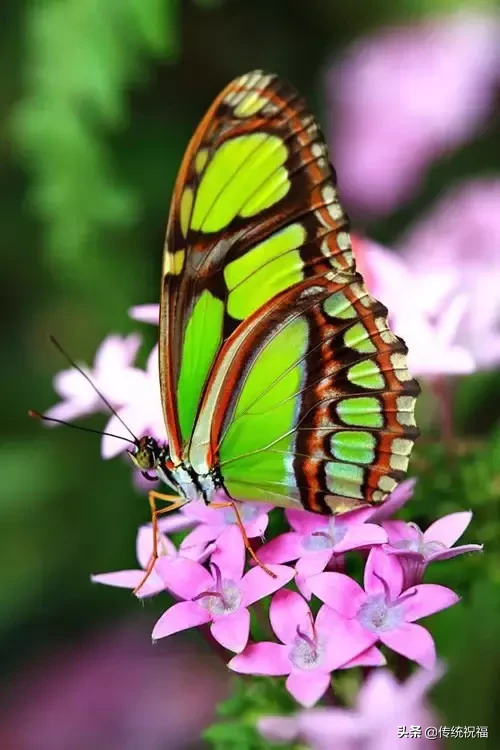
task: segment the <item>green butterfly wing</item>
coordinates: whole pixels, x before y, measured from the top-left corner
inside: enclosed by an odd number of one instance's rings
[[[218,470],[229,493],[236,498],[299,506],[320,512],[337,512],[364,502],[381,502],[404,474],[416,431],[413,412],[418,386],[407,373],[405,344],[388,329],[385,308],[369,296],[354,265],[347,221],[338,201],[334,176],[320,130],[294,89],[277,77],[255,72],[235,80],[215,101],[191,141],[177,181],[167,233],[160,321],[160,364],[164,410],[173,462],[187,465],[200,475]]]

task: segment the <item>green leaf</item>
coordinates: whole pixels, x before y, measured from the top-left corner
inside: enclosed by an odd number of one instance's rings
[[[106,231],[133,225],[142,211],[139,198],[128,185],[121,184],[115,174],[106,143],[109,133],[125,126],[127,86],[140,79],[148,57],[172,57],[176,50],[177,28],[177,0],[66,0],[32,4],[28,15],[25,95],[15,111],[12,123],[19,152],[32,175],[31,203],[46,225],[46,243],[54,259],[72,262],[102,245]]]
[[[218,712],[224,720],[213,725],[204,731],[204,738],[217,750],[232,750],[236,748],[243,750],[268,750],[275,747],[262,737],[255,726],[261,716],[276,715],[285,715],[293,713],[297,710],[297,705],[285,689],[283,681],[276,678],[248,677],[248,678],[233,678],[233,693],[229,699],[219,705]],[[289,750],[298,750],[298,746],[289,744],[279,746]]]

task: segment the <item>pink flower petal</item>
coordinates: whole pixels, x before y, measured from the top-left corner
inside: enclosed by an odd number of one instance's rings
[[[94,363],[94,369],[97,371],[104,371],[125,368],[129,367],[135,359],[142,340],[140,334],[130,334],[124,337],[114,334],[110,334],[100,345],[96,353]]]
[[[170,533],[185,530],[193,526],[193,520],[187,517],[183,511],[176,511],[158,518],[158,527],[161,533]]]
[[[380,578],[383,579],[389,588],[392,599],[396,599],[399,595],[402,589],[403,583],[403,570],[401,564],[396,556],[388,555],[380,548],[374,547],[370,552],[367,560],[364,572],[364,583],[365,589],[368,594],[372,594],[384,592],[384,587]]]
[[[289,675],[286,681],[286,687],[289,693],[303,706],[308,708],[314,705],[322,696],[326,691],[330,683],[330,674],[317,670],[306,672],[294,672]]]
[[[344,537],[335,547],[335,552],[339,553],[370,546],[385,543],[388,539],[386,531],[381,527],[375,524],[369,523],[362,523],[364,524],[354,525],[349,527]]]
[[[376,720],[381,716],[386,720],[387,714],[394,711],[393,707],[395,702],[399,709],[398,713],[404,705],[403,698],[401,694],[404,689],[403,684],[399,683],[395,676],[387,669],[375,670],[369,674],[361,687],[356,701],[358,710],[365,716],[368,721]]]
[[[471,544],[467,545],[462,545],[458,546],[431,554],[427,559],[428,563],[439,560],[451,559],[458,556],[465,554],[483,551],[483,545]]]
[[[224,527],[208,525],[204,523],[200,523],[197,527],[192,530],[182,541],[180,547],[180,551],[187,551],[195,547],[197,548],[210,542],[216,539]]]
[[[466,512],[458,512],[449,514],[439,519],[429,526],[424,533],[424,542],[440,542],[447,547],[452,547],[455,542],[460,538],[470,523],[472,516],[472,511]]]
[[[144,304],[142,305],[138,305],[131,307],[128,311],[129,316],[137,321],[151,323],[157,325],[159,324],[159,304]]]
[[[223,646],[227,649],[236,653],[241,653],[247,644],[250,632],[250,612],[246,609],[241,609],[231,614],[219,616],[212,623],[211,628],[211,632],[214,638]]]
[[[96,401],[96,394],[86,379],[75,369],[71,368],[57,373],[54,377],[53,381],[54,389],[60,396],[66,400],[74,400],[82,406],[86,404],[90,405]],[[82,365],[83,371],[90,376],[92,375],[87,366]]]
[[[355,616],[366,597],[365,593],[359,584],[347,575],[333,572],[326,572],[311,577],[308,581],[311,591],[322,601],[340,614],[347,618],[351,618]]]
[[[195,501],[188,504],[183,511],[185,515],[195,521],[209,525],[220,527],[221,531],[225,524],[225,509],[211,507],[210,505],[206,505],[203,501]]]
[[[143,579],[145,574],[144,570],[125,570],[101,574],[96,574],[91,576],[92,582],[127,589],[133,590],[140,584]],[[137,594],[141,598],[153,595],[165,590],[165,586],[160,578],[153,571],[148,579]]]
[[[250,521],[244,521],[244,525],[248,538],[252,539],[259,537],[263,537],[268,526],[269,520],[267,513],[260,513],[254,520]]]
[[[301,510],[287,509],[285,513],[288,522],[292,529],[304,536],[318,530],[328,530],[328,518],[311,512]]]
[[[49,418],[72,422],[81,417],[86,416],[94,411],[93,405],[86,406],[75,400],[70,400],[68,401],[64,401],[51,407],[44,412],[44,415]],[[46,422],[46,426],[56,426],[47,422]]]
[[[234,525],[230,525],[225,528],[218,538],[216,543],[216,547],[211,557],[211,562],[217,564],[221,572],[223,578],[232,580],[237,583],[242,577],[245,564],[245,557],[246,549],[240,529]]]
[[[150,562],[153,550],[153,535],[152,526],[149,524],[139,528],[136,541],[136,551],[137,559],[142,568],[146,569]],[[165,553],[169,556],[176,556],[176,549],[172,542],[165,535],[161,535],[161,543],[158,544],[158,552],[160,556]]]
[[[348,669],[356,667],[383,666],[387,663],[385,658],[381,651],[376,646],[371,646],[360,654],[339,667],[339,669]]]
[[[271,716],[265,716],[258,720],[257,725],[259,732],[268,740],[277,744],[282,744],[286,742],[290,743],[298,736],[298,725],[297,720],[293,717]]]
[[[197,602],[186,601],[174,604],[162,615],[155,625],[152,634],[152,639],[157,640],[177,632],[201,625],[211,620],[208,610],[202,608]]]
[[[400,520],[383,521],[383,528],[387,531],[389,542],[391,544],[409,539],[416,539],[417,535],[417,531],[405,522]]]
[[[403,558],[403,565],[404,563],[404,559],[412,561],[416,563],[423,563],[425,560],[423,553],[416,550],[404,549],[391,547],[390,545],[383,545],[383,550],[386,554],[391,555],[398,557]]]
[[[365,651],[376,642],[377,636],[360,625],[357,620],[347,620],[325,604],[319,610],[316,620],[316,630],[326,644],[326,651],[324,661],[321,666],[328,671],[333,671]]]
[[[389,496],[381,506],[374,510],[370,516],[370,522],[375,523],[380,523],[388,519],[409,501],[413,494],[415,485],[417,480],[414,478],[403,480]]]
[[[405,599],[402,605],[405,613],[405,618],[408,622],[412,622],[416,620],[430,615],[456,604],[461,599],[458,595],[450,589],[440,585],[430,584],[421,584],[409,589],[407,593],[416,593]]]
[[[373,507],[368,505],[362,507],[351,510],[341,514],[338,518],[344,524],[349,526],[354,525],[358,525],[366,522],[373,514]]]
[[[164,557],[160,557],[156,564],[156,570],[167,588],[179,597],[188,600],[193,598],[203,591],[209,589],[213,584],[213,579],[209,572],[198,562],[182,557],[172,558]]]
[[[264,563],[285,563],[299,558],[304,552],[302,544],[302,535],[296,532],[287,532],[276,537],[259,549],[259,559]]]
[[[278,676],[289,674],[291,670],[292,666],[288,656],[289,647],[283,645],[269,642],[262,642],[248,645],[242,653],[232,658],[228,664],[229,669],[239,673],[248,674]]]
[[[307,738],[308,745],[315,750],[355,750],[366,739],[366,723],[360,726],[362,718],[358,712],[339,708],[320,708],[300,712],[296,717],[298,725],[296,733],[303,737]],[[371,746],[377,750],[394,750],[388,747],[378,748],[375,744]]]
[[[297,574],[294,580],[294,582],[298,589],[299,593],[303,596],[306,601],[310,601],[313,595],[311,591],[309,585],[309,578],[301,575]]]
[[[108,435],[103,435],[101,442],[101,454],[104,459],[110,459],[131,448],[131,444],[123,440],[112,437]],[[125,407],[119,410],[120,415],[124,421],[135,434],[141,434],[143,425],[136,410],[131,407]],[[105,431],[109,433],[121,436],[127,440],[131,440],[131,436],[117,417],[113,415],[106,424]]]
[[[379,634],[380,641],[393,650],[414,661],[427,669],[431,669],[435,666],[436,658],[435,645],[431,635],[424,627],[413,623],[406,623],[397,629],[385,632]]]
[[[282,589],[275,594],[272,600],[269,613],[270,620],[273,630],[280,640],[285,644],[289,644],[293,642],[297,635],[297,627],[308,632],[310,631],[310,610],[307,604],[301,596],[297,593],[287,589]]]
[[[333,553],[332,547],[325,550],[319,550],[307,553],[297,561],[296,566],[295,565],[298,574],[303,577],[308,577],[322,573],[329,562]]]
[[[241,586],[243,594],[242,606],[248,606],[260,599],[273,593],[291,581],[296,572],[290,567],[282,565],[275,565],[271,564],[267,566],[276,576],[275,578],[269,575],[266,571],[259,567],[255,567],[246,573],[241,582]]]

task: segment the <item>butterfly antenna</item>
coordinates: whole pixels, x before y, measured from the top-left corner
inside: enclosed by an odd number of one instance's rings
[[[74,429],[97,434],[104,435],[123,440],[129,443],[134,443],[130,439],[119,435],[82,426],[78,425],[62,420],[44,415],[34,410],[28,410],[28,416],[35,419],[39,419],[44,421],[58,423]]]
[[[113,407],[108,400],[93,382],[89,376],[68,354],[54,336],[50,335],[49,337],[51,342],[58,350],[73,368],[75,368],[87,381],[96,393],[113,414],[131,435],[135,444],[139,444],[139,440]],[[79,427],[78,429],[87,429],[95,432],[97,431],[84,428]],[[50,421],[59,421],[53,419]],[[99,433],[103,435],[107,433]],[[121,438],[126,440],[126,438]]]

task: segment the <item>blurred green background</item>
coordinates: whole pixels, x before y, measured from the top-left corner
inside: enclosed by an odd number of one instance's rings
[[[130,321],[126,312],[131,305],[157,301],[164,228],[173,182],[188,139],[213,97],[236,75],[259,66],[283,74],[299,88],[320,120],[326,123],[325,70],[350,42],[391,22],[415,23],[431,10],[453,11],[457,2],[417,0],[394,3],[387,0],[341,4],[326,0],[218,0],[57,0],[35,2],[4,0],[0,50],[2,283],[3,371],[3,446],[0,455],[1,658],[3,675],[0,748],[87,748],[90,739],[61,740],[65,720],[76,733],[98,713],[92,701],[78,697],[85,688],[100,706],[102,729],[89,730],[93,748],[198,748],[198,730],[212,720],[214,701],[227,693],[226,673],[196,635],[154,648],[151,662],[149,630],[162,605],[152,600],[142,608],[128,592],[90,585],[89,573],[134,566],[135,529],[149,518],[145,495],[132,486],[130,469],[124,460],[101,461],[98,438],[63,429],[47,430],[25,416],[29,408],[43,410],[57,401],[51,378],[67,366],[49,342],[49,333],[59,338],[77,360],[90,362],[105,335],[141,330],[145,342],[140,355],[142,365],[154,342],[155,328]],[[411,472],[421,477],[409,515],[423,526],[445,512],[473,508],[475,515],[465,541],[486,543],[485,555],[452,560],[432,570],[428,579],[454,587],[465,599],[461,605],[432,619],[430,625],[450,672],[435,691],[435,703],[448,725],[490,725],[490,740],[474,740],[489,747],[499,747],[498,698],[500,691],[500,490],[499,373],[492,371],[463,378],[456,386],[456,418],[462,440],[459,449],[449,454],[440,443],[419,446]],[[500,172],[498,107],[489,128],[470,144],[435,165],[419,195],[399,210],[369,226],[371,236],[387,244],[445,188],[464,176]],[[142,706],[144,683],[137,676],[145,660],[159,701],[171,702],[166,714],[182,727],[166,741],[163,733],[116,736],[124,709],[105,705],[120,679],[113,665],[121,664],[128,693],[121,706]],[[97,665],[83,675],[75,665],[79,658]],[[103,416],[90,418],[85,424],[103,428]],[[424,396],[422,409],[432,408],[432,396]],[[199,680],[207,688],[192,692],[192,683]],[[200,726],[186,729],[197,715]]]

